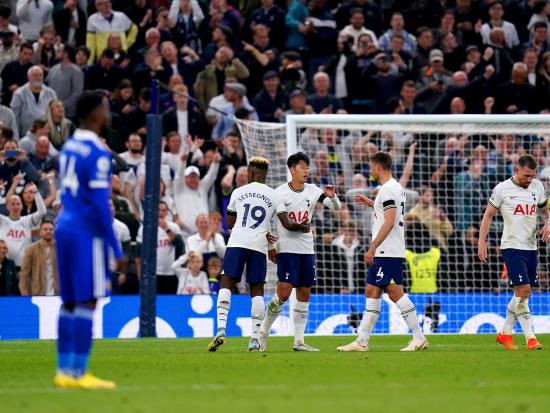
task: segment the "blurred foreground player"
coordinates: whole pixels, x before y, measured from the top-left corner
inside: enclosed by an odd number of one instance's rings
[[[57,353],[58,363],[54,383],[58,388],[111,389],[116,387],[114,382],[99,379],[87,371],[92,339],[92,321],[97,299],[106,295],[108,291],[109,267],[108,263],[109,251],[113,251],[119,267],[124,264],[124,258],[112,226],[112,217],[109,204],[110,192],[111,157],[98,135],[106,124],[107,114],[101,95],[86,92],[78,100],[76,109],[80,127],[65,144],[59,156],[59,175],[61,186],[62,210],[57,220],[55,232],[61,297],[63,302],[59,315]]]
[[[509,179],[498,184],[494,189],[489,200],[480,228],[478,247],[478,255],[481,261],[486,263],[488,257],[486,240],[493,217],[500,211],[503,218],[504,226],[501,242],[501,251],[511,283],[514,289],[514,295],[507,306],[506,317],[502,330],[497,334],[496,341],[511,352],[519,349],[513,342],[512,331],[518,320],[525,336],[528,351],[543,348],[536,338],[533,330],[528,302],[533,287],[538,286],[537,268],[538,264],[537,225],[537,211],[541,207],[544,217],[545,224],[540,233],[542,240],[547,243],[550,239],[550,223],[548,219],[548,211],[546,207],[547,198],[543,184],[535,178],[537,170],[537,161],[530,155],[522,155],[514,168],[514,175]]]

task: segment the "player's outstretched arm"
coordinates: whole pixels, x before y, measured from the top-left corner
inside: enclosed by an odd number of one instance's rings
[[[326,185],[324,189],[324,194],[321,196],[325,198],[322,201],[323,205],[334,210],[341,210],[342,206],[340,201],[336,194],[334,185]]]
[[[485,263],[487,262],[488,253],[487,250],[487,237],[491,223],[494,217],[499,210],[489,203],[484,214],[483,218],[481,222],[479,235],[478,246],[478,256],[481,261]]]
[[[359,204],[364,205],[370,208],[373,208],[374,206],[374,201],[366,196],[364,195],[355,195],[354,197],[354,201]]]
[[[311,223],[307,219],[299,223],[293,223],[289,218],[287,212],[281,212],[277,214],[278,218],[281,223],[283,227],[289,231],[307,233],[311,231]]]
[[[374,258],[376,250],[384,241],[393,229],[395,225],[395,220],[397,212],[397,207],[392,207],[384,210],[384,221],[376,237],[372,242],[365,256],[365,260],[368,265],[374,265]]]

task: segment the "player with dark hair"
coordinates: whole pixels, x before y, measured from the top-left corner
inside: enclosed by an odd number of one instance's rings
[[[541,237],[544,242],[550,241],[550,224],[548,211],[546,207],[547,200],[545,188],[539,180],[535,179],[537,166],[537,162],[533,156],[527,154],[520,156],[514,170],[514,175],[509,179],[498,184],[494,189],[489,200],[480,228],[478,244],[478,255],[481,261],[486,263],[488,257],[486,240],[493,217],[499,212],[503,216],[504,226],[501,241],[501,250],[511,284],[514,290],[514,295],[507,306],[506,317],[501,331],[497,334],[496,341],[511,352],[519,349],[513,342],[512,331],[518,320],[525,336],[528,351],[543,348],[536,338],[533,330],[528,302],[533,287],[538,286],[538,279],[537,268],[538,264],[537,225],[537,211],[541,210],[544,217],[544,225],[540,232]]]
[[[428,342],[422,332],[418,320],[415,306],[404,292],[403,287],[403,265],[405,254],[404,225],[404,215],[406,199],[404,189],[393,177],[391,172],[392,164],[392,157],[387,152],[377,152],[370,158],[370,166],[371,174],[380,184],[377,195],[374,201],[363,195],[355,195],[355,201],[373,209],[372,230],[373,239],[364,259],[369,266],[367,278],[366,297],[366,306],[359,330],[359,337],[351,343],[337,348],[340,352],[369,351],[368,345],[371,333],[379,317],[381,306],[381,296],[385,291],[391,300],[397,305],[405,322],[413,334],[413,338],[406,347],[400,351],[411,352],[428,349]]]
[[[288,218],[285,207],[275,190],[265,185],[269,163],[267,159],[260,157],[252,157],[248,165],[248,184],[234,190],[227,208],[227,226],[232,229],[223,262],[223,268],[217,302],[217,333],[208,347],[208,351],[215,351],[226,342],[226,328],[231,299],[231,293],[241,279],[246,265],[246,276],[252,300],[252,330],[248,351],[260,351],[258,338],[261,322],[264,315],[264,286],[267,268],[267,260],[268,236],[271,218],[277,213],[280,223],[290,231],[310,232],[310,225],[308,219],[300,223],[292,223]]]
[[[97,299],[106,295],[109,275],[109,254],[112,250],[120,269],[126,262],[112,226],[112,217],[109,203],[110,193],[111,155],[98,136],[107,123],[107,115],[102,96],[94,93],[85,93],[77,100],[76,111],[80,126],[65,144],[59,155],[59,173],[62,210],[57,220],[55,234],[61,299],[63,304],[59,316],[57,350],[57,372],[53,383],[60,388],[111,389],[116,387],[115,383],[97,378],[88,372],[88,362],[92,341],[92,321]]]
[[[292,289],[296,288],[296,301],[293,308],[294,336],[293,351],[317,352],[319,350],[304,343],[304,335],[309,315],[309,304],[312,286],[316,283],[316,266],[313,235],[309,233],[290,232],[278,224],[278,239],[277,248],[270,251],[270,259],[278,264],[277,272],[278,276],[277,290],[267,307],[267,311],[260,333],[260,345],[261,351],[265,351],[269,334],[273,324],[281,312],[281,308],[291,295]],[[306,221],[311,221],[317,204],[337,210],[341,209],[341,204],[335,193],[334,185],[327,185],[324,190],[314,185],[308,183],[310,159],[305,153],[299,152],[290,156],[286,162],[292,177],[290,182],[279,186],[276,190],[285,206],[289,217],[293,222],[300,223]]]

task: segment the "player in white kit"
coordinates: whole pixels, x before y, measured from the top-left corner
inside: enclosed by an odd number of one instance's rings
[[[514,295],[507,306],[506,317],[502,330],[497,334],[496,340],[507,350],[514,351],[519,349],[513,342],[512,331],[518,320],[525,336],[528,350],[542,349],[544,347],[537,340],[533,331],[528,303],[532,288],[538,285],[537,267],[538,263],[537,226],[537,210],[542,209],[545,224],[540,233],[543,241],[547,243],[550,239],[550,223],[548,219],[547,198],[545,189],[542,183],[535,178],[537,166],[535,158],[530,155],[522,155],[514,169],[514,175],[509,179],[498,184],[494,189],[490,198],[481,224],[478,245],[478,256],[482,262],[487,262],[487,237],[493,217],[500,211],[504,221],[504,227],[501,242],[501,250],[511,284],[514,289]]]
[[[359,337],[350,344],[338,347],[338,351],[346,352],[355,351],[368,351],[369,338],[380,314],[382,293],[386,292],[391,300],[397,305],[405,322],[413,334],[413,338],[406,347],[401,350],[407,352],[423,350],[428,348],[428,342],[423,334],[417,318],[415,306],[404,292],[403,287],[403,266],[405,254],[404,225],[404,215],[406,199],[404,189],[391,175],[392,159],[388,153],[378,152],[370,158],[370,168],[372,176],[380,183],[379,191],[374,201],[363,195],[359,195],[355,197],[356,202],[373,208],[372,221],[372,234],[373,240],[365,256],[365,260],[369,267],[367,278],[366,297],[366,306],[359,330]]]
[[[268,234],[270,227],[270,220],[277,213],[279,220],[288,230],[295,231],[310,232],[309,220],[299,223],[293,223],[289,220],[284,203],[280,202],[280,198],[276,191],[265,184],[269,163],[267,159],[259,157],[253,157],[248,164],[248,184],[236,189],[232,194],[227,209],[227,225],[232,231],[227,247],[223,263],[223,269],[217,301],[217,334],[208,346],[208,351],[216,351],[226,340],[226,328],[231,299],[231,292],[240,281],[245,267],[247,272],[246,276],[252,299],[252,331],[248,351],[259,351],[259,345],[258,338],[261,321],[264,315],[264,303],[263,299],[267,265]]]
[[[315,352],[319,350],[304,343],[304,335],[307,322],[311,288],[316,283],[316,271],[313,233],[290,232],[278,222],[278,238],[277,249],[270,250],[269,254],[271,260],[277,263],[278,280],[276,293],[268,304],[265,318],[260,331],[260,351],[265,351],[268,337],[273,324],[281,312],[281,307],[290,297],[293,287],[296,289],[296,300],[293,311],[293,319],[295,336],[294,340],[293,351]],[[309,175],[309,157],[304,153],[300,152],[290,156],[286,162],[292,177],[292,181],[279,186],[276,190],[287,210],[289,219],[293,222],[298,223],[305,221],[311,221],[317,204],[337,210],[341,209],[341,204],[332,185],[327,185],[324,190],[314,185],[306,183]]]

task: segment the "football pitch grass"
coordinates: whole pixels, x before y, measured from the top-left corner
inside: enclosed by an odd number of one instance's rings
[[[516,335],[516,344],[520,344],[520,352],[507,352],[495,343],[493,335],[472,336],[430,336],[430,350],[417,353],[400,353],[399,349],[407,344],[408,336],[374,336],[371,340],[371,351],[367,353],[336,353],[336,346],[350,341],[352,337],[309,337],[306,342],[321,349],[320,353],[291,353],[292,338],[273,338],[269,340],[267,353],[246,353],[247,339],[232,338],[216,353],[207,352],[207,339],[169,339],[99,340],[95,344],[90,370],[101,377],[115,380],[119,387],[113,391],[58,390],[52,387],[55,345],[53,341],[0,341],[0,412],[28,413],[65,412],[135,413],[156,412],[337,412],[418,413],[439,412],[499,412],[548,412],[550,408],[550,349],[527,352],[521,336]],[[550,345],[550,335],[542,336],[538,340]]]

